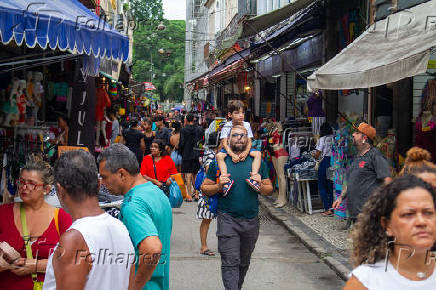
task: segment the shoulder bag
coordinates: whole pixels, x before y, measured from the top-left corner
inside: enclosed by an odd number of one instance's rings
[[[20,208],[20,216],[22,224],[22,228],[23,236],[24,241],[26,250],[26,258],[29,259],[33,259],[32,249],[31,247],[30,240],[31,238],[28,231],[27,226],[26,215],[24,207],[23,207],[21,203]],[[31,274],[33,283],[33,290],[42,290],[43,288],[43,282],[37,280],[37,274],[36,272]],[[59,237],[60,235],[59,226],[58,222],[59,210],[57,207],[55,210],[54,217],[55,224]]]
[[[168,185],[165,183],[162,184],[161,189],[169,199],[172,208],[180,208],[183,202],[183,198],[182,193],[176,181],[172,178],[171,179],[172,181],[170,185]],[[152,158],[153,162],[153,166],[156,180],[158,180],[157,177],[156,165],[155,164],[153,156]]]
[[[164,182],[160,188],[165,194],[167,196],[169,196],[169,186]],[[153,164],[153,167],[155,175],[155,179],[158,181],[159,181],[157,177],[156,165],[154,159],[154,158],[155,157],[151,156]]]

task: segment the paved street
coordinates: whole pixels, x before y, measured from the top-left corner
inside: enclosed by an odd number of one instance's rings
[[[288,289],[308,290],[315,289],[341,289],[343,283],[329,267],[320,261],[315,255],[310,252],[294,237],[289,234],[285,229],[269,218],[261,215],[261,234],[251,261],[251,265],[243,289],[254,289],[258,290],[267,289]],[[223,289],[220,270],[220,257],[207,257],[199,254],[200,245],[199,234],[200,220],[195,219],[196,203],[184,203],[181,209],[173,209],[173,216],[174,221],[171,250],[171,274],[170,289]],[[212,251],[217,252],[217,239],[215,235],[216,225],[215,220],[211,225],[211,229],[209,233],[209,246]]]

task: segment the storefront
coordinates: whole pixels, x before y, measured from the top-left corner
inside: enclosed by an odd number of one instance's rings
[[[76,0],[53,1],[43,0],[36,4],[31,1],[13,1],[5,0],[0,3],[0,55],[2,60],[0,64],[0,150],[3,154],[2,189],[7,182],[11,187],[9,192],[13,192],[16,173],[30,155],[39,155],[50,162],[57,158],[55,145],[86,146],[90,152],[94,152],[96,141],[96,127],[104,131],[104,126],[98,126],[104,116],[104,109],[110,105],[109,94],[118,95],[99,72],[101,59],[112,59],[121,62],[126,61],[129,55],[129,39],[114,29]],[[58,127],[59,117],[66,121],[67,125]]]
[[[309,77],[308,86],[310,90],[316,89],[339,90],[352,90],[360,88],[369,88],[366,117],[375,126],[379,129],[381,143],[389,144],[389,148],[398,148],[397,153],[404,155],[408,148],[415,144],[431,151],[434,140],[432,122],[434,113],[432,109],[434,98],[432,75],[434,59],[434,48],[436,44],[436,35],[433,28],[429,27],[428,19],[436,8],[436,1],[432,0],[415,6],[405,11],[399,11],[375,23],[357,39],[343,50],[335,57]],[[406,23],[402,22],[411,12],[415,17]],[[422,116],[424,116],[426,125],[421,125]],[[398,162],[393,161],[393,166],[399,167]],[[389,151],[386,156],[392,156]]]

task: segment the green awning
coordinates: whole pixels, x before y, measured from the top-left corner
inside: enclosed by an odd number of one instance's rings
[[[110,79],[115,82],[117,82],[119,81],[110,75],[104,72],[100,71],[98,72],[105,77]]]

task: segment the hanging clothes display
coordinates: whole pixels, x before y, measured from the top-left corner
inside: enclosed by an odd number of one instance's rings
[[[417,118],[416,123],[415,132],[416,136],[415,145],[422,148],[427,150],[431,153],[432,157],[432,162],[436,162],[436,117],[431,115],[430,118],[424,118],[422,116]]]
[[[335,200],[341,195],[343,187],[346,183],[345,177],[346,177],[348,168],[352,162],[355,151],[354,147],[352,145],[352,127],[349,123],[341,122],[340,127],[335,133],[334,142],[332,149],[331,168],[334,172],[333,176],[334,190]],[[344,200],[340,206],[334,212],[336,217],[343,219],[347,217],[347,200]]]

